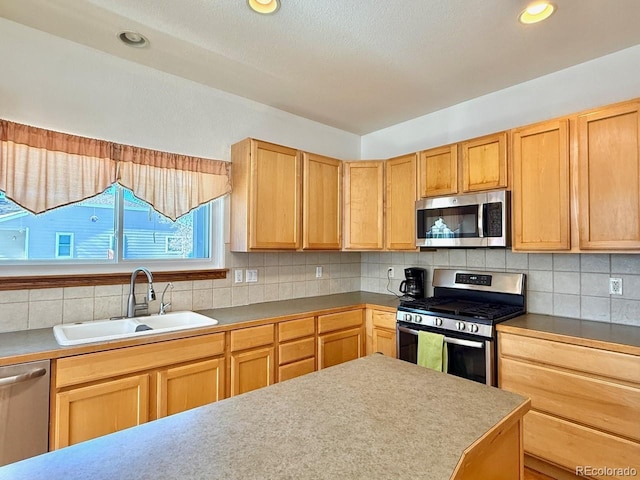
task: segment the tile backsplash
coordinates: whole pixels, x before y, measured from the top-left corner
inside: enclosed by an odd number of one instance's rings
[[[236,253],[226,251],[226,264],[230,270],[227,279],[172,282],[174,288],[166,290],[165,301],[171,302],[170,310],[198,310],[243,305],[262,302],[314,296],[360,290],[361,266],[361,254],[356,252],[310,253]],[[0,291],[0,332],[45,328],[58,324],[109,318],[125,314],[129,288],[129,283],[122,285],[55,288],[12,291]],[[233,283],[235,269],[242,269],[244,281],[246,269],[258,270],[258,281],[254,283]],[[149,312],[158,313],[161,296],[166,283],[153,282],[157,300],[150,302]],[[136,290],[138,302],[146,293],[146,283],[136,283]],[[322,278],[316,278],[316,270],[318,266],[322,267]]]
[[[427,269],[429,281],[434,267],[523,272],[527,274],[527,299],[529,312],[640,326],[640,255],[610,254],[524,254],[502,249],[441,249],[431,252],[238,253],[226,252],[227,265],[230,271],[227,279],[173,282],[174,288],[167,291],[165,301],[171,301],[173,310],[199,310],[362,290],[381,293],[397,292],[405,267],[420,266]],[[129,284],[108,286],[56,288],[12,291],[0,291],[0,332],[50,327],[56,324],[108,318],[125,313]],[[235,269],[243,269],[243,281],[247,269],[258,270],[258,281],[254,283],[233,283]],[[609,295],[609,277],[618,277],[623,279],[623,296]],[[149,312],[158,312],[161,294],[167,283],[154,283],[157,299],[150,303]],[[139,300],[146,292],[146,283],[138,283],[136,289]],[[389,265],[395,268],[395,278],[388,281],[385,274]],[[322,278],[315,278],[317,266],[322,266]]]
[[[640,326],[640,255],[612,254],[575,254],[517,253],[503,249],[439,249],[433,252],[380,253],[376,252],[363,253],[361,266],[362,290],[388,294],[387,286],[394,293],[399,293],[398,288],[406,267],[417,266],[426,268],[430,284],[433,268],[463,268],[480,270],[521,272],[527,274],[527,308],[530,313],[550,314],[583,319]],[[621,278],[623,282],[623,295],[609,295],[609,277]],[[395,268],[395,278],[388,281],[386,272],[389,265]],[[430,285],[427,295],[433,294]]]

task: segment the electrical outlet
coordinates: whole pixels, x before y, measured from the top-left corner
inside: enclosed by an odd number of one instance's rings
[[[315,277],[318,278],[322,278],[323,272],[323,267],[321,266],[317,266],[316,268]]]
[[[612,295],[621,295],[623,294],[622,285],[622,278],[609,278],[609,294]]]
[[[241,269],[236,269],[234,273],[235,275],[235,283],[242,283],[243,281],[243,270]]]
[[[395,278],[395,272],[394,267],[388,267],[387,272],[388,279],[389,278]]]
[[[256,283],[258,280],[258,271],[255,269],[247,269],[245,273],[245,278],[247,283]]]

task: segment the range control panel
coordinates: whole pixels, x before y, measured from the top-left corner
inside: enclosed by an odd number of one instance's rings
[[[492,275],[480,274],[457,273],[455,279],[455,283],[459,284],[476,285],[487,286],[491,286],[492,282]]]
[[[492,337],[494,330],[492,324],[482,324],[448,318],[398,310],[395,317],[397,321],[423,325],[443,330],[456,331],[487,337]]]

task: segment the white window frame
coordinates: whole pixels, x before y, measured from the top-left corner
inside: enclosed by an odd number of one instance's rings
[[[152,272],[173,271],[177,270],[184,271],[212,270],[225,268],[225,244],[229,238],[229,194],[210,202],[210,223],[211,227],[210,238],[210,259],[141,260],[137,259],[129,260],[118,258],[117,263],[113,260],[96,261],[68,260],[64,257],[54,262],[26,261],[4,262],[0,265],[5,276],[60,275],[79,274],[128,273],[141,265],[149,268]],[[122,226],[122,217],[115,221]],[[118,248],[119,257],[122,257],[122,248]]]

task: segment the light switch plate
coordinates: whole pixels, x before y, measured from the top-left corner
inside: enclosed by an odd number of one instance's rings
[[[321,266],[317,266],[316,268],[316,272],[315,277],[318,278],[322,278],[323,272],[323,267]]]
[[[243,281],[243,270],[241,269],[236,269],[234,272],[235,277],[234,278],[235,283],[242,283]]]
[[[256,283],[258,280],[258,273],[257,269],[247,269],[245,272],[245,278],[247,283]]]

